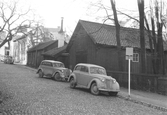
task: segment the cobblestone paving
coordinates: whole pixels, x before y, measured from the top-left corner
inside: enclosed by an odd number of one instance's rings
[[[69,83],[65,82],[57,82],[53,80],[45,78],[39,78],[35,71],[31,69],[24,66],[18,65],[11,65],[0,63],[0,115],[167,115],[167,113],[151,108],[138,104],[133,103],[117,97],[111,97],[107,95],[103,94],[99,96],[94,96],[89,93],[89,91],[81,89],[69,89]]]

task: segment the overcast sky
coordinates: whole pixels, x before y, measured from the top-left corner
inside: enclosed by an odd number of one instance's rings
[[[24,5],[29,6],[36,11],[36,15],[37,14],[43,19],[44,25],[44,26],[49,27],[55,28],[59,26],[60,26],[61,18],[62,17],[64,17],[64,26],[67,31],[71,30],[72,32],[75,27],[79,19],[88,20],[94,21],[94,18],[95,17],[91,16],[95,14],[92,14],[96,12],[90,10],[94,10],[90,8],[90,2],[95,2],[100,0],[20,0]],[[114,0],[116,1],[116,5],[118,9],[125,9],[134,10],[138,8],[137,5],[137,0]],[[102,2],[108,6],[111,6],[110,0],[101,0]],[[105,14],[105,10],[101,11],[101,14]],[[147,1],[149,0],[144,0]],[[85,15],[88,14],[90,15]]]

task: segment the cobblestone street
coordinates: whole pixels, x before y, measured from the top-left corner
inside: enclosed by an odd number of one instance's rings
[[[0,63],[0,115],[166,115],[166,113],[161,111],[138,104],[122,99],[118,97],[113,97],[103,94],[99,96],[95,96],[89,93],[89,91],[77,88],[78,89],[70,89],[69,83],[65,82],[57,82],[51,79],[43,78],[39,78],[34,70],[24,66],[20,65],[12,65]]]

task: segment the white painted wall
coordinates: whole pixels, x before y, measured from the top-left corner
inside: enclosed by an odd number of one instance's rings
[[[8,47],[8,43],[4,44],[0,49],[0,53],[1,55],[5,55],[5,47]]]
[[[58,48],[64,46],[64,34],[58,34],[57,38],[58,42]]]

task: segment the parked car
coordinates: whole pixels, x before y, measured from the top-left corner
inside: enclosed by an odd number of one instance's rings
[[[52,78],[56,80],[65,80],[67,81],[69,76],[71,75],[69,74],[73,72],[69,69],[67,67],[66,69],[63,63],[59,61],[49,60],[43,60],[40,65],[37,71],[38,75],[39,73],[39,77],[41,77],[46,76]]]
[[[118,82],[113,78],[111,76],[107,76],[105,68],[97,65],[91,64],[80,63],[75,66],[73,71],[69,78],[70,86],[71,88],[75,88],[76,86],[88,89],[90,89],[90,92],[95,95],[98,95],[101,91],[110,93],[108,94],[110,95],[114,95],[115,97],[120,90],[120,88]]]
[[[14,62],[14,60],[12,56],[5,56],[3,62],[6,64],[13,64]]]
[[[0,55],[0,61],[3,62],[4,60],[4,56],[2,55]]]

